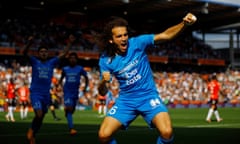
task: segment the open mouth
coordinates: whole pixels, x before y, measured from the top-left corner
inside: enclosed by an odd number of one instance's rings
[[[127,43],[125,42],[123,43],[121,43],[121,47],[125,49],[127,48]]]

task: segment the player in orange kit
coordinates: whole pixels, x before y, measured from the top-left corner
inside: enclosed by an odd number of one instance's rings
[[[29,97],[30,91],[28,86],[27,83],[23,83],[25,84],[23,85],[22,86],[18,88],[17,93],[18,98],[19,97],[20,113],[20,118],[23,119],[27,118],[28,111],[29,105]]]
[[[15,87],[14,80],[12,77],[9,81],[9,83],[7,85],[7,96],[8,108],[8,112],[5,116],[7,121],[15,122],[14,116],[14,112],[16,107],[16,102]]]
[[[210,82],[208,84],[208,89],[210,93],[210,103],[211,105],[208,112],[206,119],[207,122],[211,122],[212,113],[213,114],[214,114],[218,122],[222,121],[222,118],[221,118],[217,109],[217,107],[221,86],[217,79],[217,76],[214,74],[211,78]]]

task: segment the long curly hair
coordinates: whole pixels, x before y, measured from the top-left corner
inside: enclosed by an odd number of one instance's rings
[[[115,27],[122,26],[127,28],[127,30],[129,30],[128,23],[126,20],[120,17],[112,16],[108,21],[103,29],[102,33],[97,36],[97,42],[98,46],[100,49],[100,54],[104,53],[107,56],[114,58],[115,55],[117,50],[117,45],[113,43],[109,43],[109,39],[110,41],[112,38],[112,29]]]

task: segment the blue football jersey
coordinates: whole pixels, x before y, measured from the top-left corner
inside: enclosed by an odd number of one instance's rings
[[[54,68],[56,67],[59,62],[59,58],[57,57],[52,58],[45,62],[42,62],[35,57],[31,55],[30,60],[32,67],[32,77],[31,84],[30,88],[31,94],[38,95],[50,95],[51,80],[52,80],[53,72]]]
[[[101,56],[99,61],[100,71],[101,73],[105,71],[108,71],[116,77],[120,85],[120,98],[138,97],[143,95],[147,96],[147,94],[151,93],[155,93],[157,92],[154,80],[152,75],[152,71],[149,62],[148,57],[145,51],[145,49],[151,46],[153,46],[154,42],[154,35],[152,34],[146,35],[141,35],[137,37],[133,37],[129,39],[128,44],[128,49],[125,55],[117,55],[113,58],[107,56],[103,54]]]
[[[87,72],[84,70],[82,66],[77,65],[77,66],[74,67],[66,66],[63,68],[63,72],[65,75],[65,81],[63,89],[64,87],[64,95],[67,96],[69,92],[71,95],[72,93],[77,94],[74,96],[78,96],[79,89],[81,77],[83,74],[83,76],[87,76]]]

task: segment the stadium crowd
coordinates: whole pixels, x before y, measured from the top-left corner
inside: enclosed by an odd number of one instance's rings
[[[70,34],[68,33],[73,33],[77,38],[75,43],[71,49],[74,50],[84,52],[98,52],[98,47],[96,46],[95,35],[100,32],[99,28],[105,20],[98,22],[99,21],[88,23],[84,21],[76,22],[73,19],[76,17],[70,18],[72,17],[68,15],[60,18],[51,19],[47,22],[42,22],[21,18],[4,19],[0,21],[1,26],[0,31],[0,46],[5,47],[14,48],[18,50],[23,47],[26,42],[28,37],[32,35],[35,37],[33,48],[34,47],[36,48],[43,43],[53,50],[58,50],[63,48],[66,43],[65,39]],[[170,42],[167,42],[163,44],[156,44],[154,48],[149,48],[147,52],[149,55],[158,56],[163,56],[193,59],[200,58],[213,58],[222,59],[225,57],[222,53],[215,51],[208,45],[203,42],[204,41],[194,37],[190,34],[186,34]],[[132,35],[136,35],[138,34],[132,31]]]
[[[160,95],[166,104],[175,104],[184,104],[182,105],[194,104],[199,105],[208,103],[209,98],[208,94],[207,85],[208,79],[211,74],[206,74],[194,72],[191,73],[182,71],[180,72],[170,72],[162,71],[164,72],[155,71],[154,75],[157,87]],[[14,79],[15,89],[17,89],[26,83],[29,84],[31,81],[31,66],[21,66],[18,62],[14,61],[12,63],[12,68],[6,67],[1,62],[0,69],[0,106],[4,106],[6,103],[7,85],[11,79]],[[224,104],[229,103],[234,105],[240,103],[240,75],[239,71],[227,70],[229,71],[216,73],[219,80],[222,86],[221,94],[219,102],[220,104]],[[97,86],[99,82],[99,73],[96,69],[92,68],[86,67],[88,73],[89,81],[88,91],[83,95],[82,90],[83,86],[79,87],[80,94],[79,97],[79,105],[94,109],[97,104],[98,98]],[[57,67],[54,71],[54,76],[52,80],[52,87],[58,86],[57,83],[61,75],[61,69]],[[111,92],[116,99],[118,95],[118,82],[113,78],[113,82],[110,86]],[[59,106],[62,107],[62,91],[58,91],[59,95],[57,98],[59,102]]]
[[[18,50],[22,48],[26,42],[29,36],[33,35],[35,38],[33,43],[33,47],[36,48],[43,43],[51,49],[56,50],[62,49],[66,43],[65,39],[70,33],[74,33],[77,39],[71,50],[74,50],[82,52],[99,52],[94,38],[99,31],[98,27],[102,25],[102,22],[97,22],[90,24],[85,22],[79,22],[73,21],[74,17],[72,19],[68,16],[41,23],[27,19],[22,18],[2,19],[0,22],[1,26],[0,31],[0,46],[11,48]],[[199,105],[207,103],[209,99],[206,85],[210,74],[206,74],[199,72],[189,72],[182,70],[183,71],[170,72],[163,69],[162,71],[154,70],[154,75],[159,93],[166,104],[187,104],[191,103]],[[214,51],[202,41],[192,36],[181,36],[173,41],[162,44],[158,44],[153,48],[149,48],[148,53],[154,56],[163,56],[185,58],[193,59],[196,58],[223,58],[222,54]],[[31,81],[31,67],[28,65],[20,63],[14,60],[4,59],[0,64],[0,106],[3,108],[6,104],[6,87],[11,78],[14,78],[15,90],[25,83],[29,84]],[[228,70],[225,72],[217,72],[217,76],[222,86],[222,91],[220,99],[220,103],[228,103],[235,104],[240,103],[240,75],[239,71],[232,70]],[[99,82],[99,73],[96,67],[85,67],[88,73],[89,81],[88,91],[83,95],[80,93],[79,105],[95,108],[97,101],[97,86]],[[110,86],[113,96],[117,98],[118,94],[118,82],[113,78],[113,82]],[[53,82],[52,86],[55,86],[61,75],[61,68],[56,68],[54,72]],[[62,97],[60,95],[58,99],[60,107],[62,106]],[[82,87],[78,88],[81,92]]]

